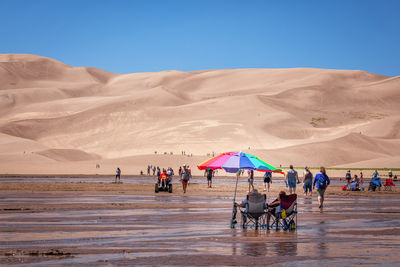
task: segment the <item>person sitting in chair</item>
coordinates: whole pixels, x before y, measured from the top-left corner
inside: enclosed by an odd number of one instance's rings
[[[248,203],[247,196],[246,199],[245,199],[240,203],[242,204],[239,204],[235,202],[235,206],[238,207],[245,208],[245,212],[249,211],[248,210],[248,205],[247,205]],[[249,196],[254,195],[258,195],[260,194],[257,189],[253,189],[248,195]],[[265,207],[266,209],[266,206]]]
[[[351,182],[350,185],[350,190],[353,191],[360,191],[359,185],[357,181],[355,180]]]
[[[280,201],[282,197],[286,196],[286,192],[284,191],[280,191],[277,198],[272,202],[267,205],[268,209],[268,211],[272,213],[273,214],[275,214],[276,210],[276,206],[277,208],[280,204]]]
[[[248,213],[248,197],[253,196],[262,195],[256,190],[258,189],[253,189],[243,201],[239,204],[235,202],[235,210],[233,218],[233,223],[237,223],[236,218],[236,208],[238,207],[245,208],[244,213]],[[246,217],[243,217],[243,221],[245,224],[246,220]],[[264,209],[267,209],[267,207],[265,203],[264,204]]]
[[[168,175],[166,170],[164,168],[163,171],[160,175],[159,179],[158,179],[160,184],[161,181],[163,185],[163,186],[167,186],[169,184],[170,180],[169,176]]]

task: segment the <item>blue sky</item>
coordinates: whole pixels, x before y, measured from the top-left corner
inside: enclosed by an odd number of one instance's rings
[[[208,69],[257,68],[281,68],[308,67],[342,69],[358,69],[393,76],[400,75],[400,0],[346,0],[342,1],[280,0],[271,1],[217,0],[170,0],[156,1],[150,0],[108,1],[94,0],[66,1],[0,0],[0,26],[0,53],[27,53],[50,57],[70,65],[95,67],[118,73],[149,72],[175,69],[184,71]]]

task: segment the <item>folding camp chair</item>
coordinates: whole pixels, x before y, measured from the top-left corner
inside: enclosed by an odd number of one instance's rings
[[[391,192],[392,188],[392,187],[396,186],[395,185],[392,179],[386,179],[384,186],[384,190],[390,190]]]
[[[268,210],[267,221],[267,229],[269,226],[274,227],[278,230],[280,227],[284,230],[295,229],[297,225],[297,194],[292,194],[290,195],[285,195],[280,197],[280,203],[278,207]],[[273,220],[271,226],[269,223],[272,216]]]
[[[266,209],[266,194],[254,194],[247,195],[247,202],[245,210],[240,209],[242,221],[242,227],[245,228],[250,227],[254,227],[258,230],[258,227],[266,227],[266,218],[267,214]]]
[[[368,190],[371,191],[375,191],[376,189],[380,190],[382,185],[381,182],[381,178],[377,177],[373,177],[370,182]]]

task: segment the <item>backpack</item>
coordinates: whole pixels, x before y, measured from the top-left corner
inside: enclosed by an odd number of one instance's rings
[[[321,189],[325,189],[326,188],[327,180],[327,176],[322,174],[321,174],[318,179],[319,188]]]

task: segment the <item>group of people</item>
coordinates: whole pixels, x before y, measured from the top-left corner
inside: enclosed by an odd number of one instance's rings
[[[170,167],[166,168],[168,169],[163,168],[162,172],[161,169],[157,166],[158,167],[153,167],[149,165],[148,168],[148,175],[150,172],[150,170],[154,170],[153,171],[154,176],[156,171],[157,171],[157,177],[159,184],[162,179],[166,179],[168,184],[171,182],[173,177],[175,174],[174,170]],[[182,166],[180,166],[178,171],[179,179],[181,180],[183,188],[183,192],[186,193],[187,188],[190,178],[192,177],[191,172],[189,165],[184,164],[182,168]]]
[[[269,191],[270,189],[270,185],[272,182],[272,173],[270,172],[265,172],[264,179],[264,187],[263,191]],[[252,170],[248,170],[248,183],[249,187],[248,190],[250,193],[253,189],[254,191],[254,171]],[[238,176],[239,174],[239,176],[243,174],[244,170],[239,170]]]
[[[312,191],[316,189],[318,196],[319,208],[323,208],[324,196],[325,192],[327,188],[330,184],[330,180],[326,172],[325,167],[320,167],[320,171],[315,176],[313,180],[313,175],[308,167],[306,165],[303,175],[303,186],[305,195],[309,194],[312,195]],[[288,188],[289,188],[289,194],[296,193],[296,186],[301,183],[297,171],[293,167],[293,165],[290,165],[289,169],[286,174],[285,178],[285,182]]]
[[[311,187],[317,190],[319,208],[322,209],[323,208],[324,196],[326,190],[330,184],[330,180],[328,176],[324,167],[320,167],[319,173],[315,175],[314,180],[312,179],[312,175],[309,169],[306,166],[303,180],[307,188],[307,192]],[[269,222],[269,217],[271,214],[275,214],[277,207],[280,206],[282,198],[286,196],[286,191],[280,191],[276,199],[268,204],[264,202],[264,210],[266,210],[268,215],[267,219]],[[289,187],[290,194],[295,194],[296,180],[299,182],[297,171],[296,172],[291,164],[289,171],[286,176],[286,180]],[[238,207],[245,208],[244,213],[248,212],[248,197],[239,204],[235,202],[234,205],[235,207],[232,221],[235,225],[236,221],[236,208]],[[259,194],[257,190],[253,188],[247,195],[255,195]],[[311,184],[308,184],[309,180],[311,180]],[[245,216],[243,219],[246,220]]]
[[[354,191],[363,191],[364,187],[361,186],[364,182],[363,172],[361,170],[359,176],[356,173],[352,178],[351,171],[352,170],[348,170],[345,175],[345,179],[347,182],[342,188],[343,191],[347,190]],[[382,186],[379,176],[379,171],[375,170],[372,176],[372,178],[369,184],[368,190],[371,191],[375,191],[377,188],[379,191]],[[389,170],[387,175],[391,181],[392,177],[393,179],[393,180],[397,180],[397,176],[395,174],[394,178],[392,170]]]
[[[342,187],[342,190],[359,191],[363,189],[364,188],[360,187],[364,182],[363,172],[361,171],[360,170],[360,175],[354,174],[354,177],[352,178],[350,169],[346,173],[345,178],[347,182],[347,184]]]
[[[149,165],[147,167],[147,175],[149,176],[151,175],[151,171],[153,176],[156,175],[156,171],[157,171],[157,175],[158,177],[161,172],[161,170],[159,166],[155,166]]]

